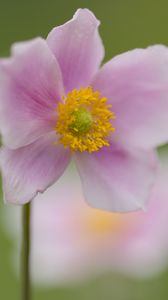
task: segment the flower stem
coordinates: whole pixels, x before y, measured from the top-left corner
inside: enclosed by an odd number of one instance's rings
[[[22,210],[22,224],[23,228],[22,239],[22,260],[21,264],[22,270],[21,277],[22,275],[22,292],[21,299],[24,300],[30,300],[31,297],[30,292],[30,271],[29,267],[30,263],[29,258],[30,260],[30,221],[31,207],[30,203],[23,205]]]

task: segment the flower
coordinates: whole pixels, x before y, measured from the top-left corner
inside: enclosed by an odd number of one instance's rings
[[[106,272],[112,272],[116,271],[134,277],[140,278],[153,276],[164,269],[168,264],[168,231],[167,227],[168,209],[168,188],[167,184],[168,170],[168,161],[166,153],[161,161],[162,165],[159,172],[156,185],[154,187],[150,196],[149,208],[147,212],[143,211],[125,214],[104,212],[96,209],[92,209],[84,203],[80,181],[72,168],[68,168],[60,180],[42,195],[38,195],[36,199],[32,204],[32,251],[31,262],[32,274],[34,281],[40,284],[56,284],[74,282],[99,275]],[[6,211],[5,218],[10,234],[12,228],[12,237],[16,243],[18,235],[21,230],[20,221],[20,217],[16,214],[21,209],[13,207],[5,207]],[[20,255],[18,250],[14,252],[14,260],[16,263],[16,256]],[[18,223],[18,228],[16,231],[16,220]]]
[[[40,192],[44,191],[60,178],[73,156],[80,175],[86,200],[93,206],[107,210],[118,211],[128,211],[143,208],[148,198],[148,193],[153,181],[156,169],[157,160],[153,149],[160,144],[167,142],[168,134],[168,75],[168,49],[164,46],[155,46],[144,49],[137,49],[117,56],[105,64],[99,69],[104,53],[103,46],[98,31],[99,22],[89,9],[79,9],[75,14],[72,20],[52,30],[46,39],[36,38],[30,41],[16,44],[12,47],[12,57],[0,60],[0,127],[4,146],[1,151],[0,157],[5,201],[16,204],[23,204],[31,200]]]

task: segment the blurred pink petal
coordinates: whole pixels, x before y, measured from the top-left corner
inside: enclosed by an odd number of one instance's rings
[[[68,282],[77,281],[84,277],[89,277],[101,273],[112,271],[119,271],[131,276],[151,276],[156,274],[166,267],[168,263],[168,230],[166,225],[168,216],[168,188],[167,184],[168,168],[168,161],[163,158],[156,185],[151,192],[148,211],[125,214],[112,214],[95,210],[90,208],[84,203],[79,178],[70,170],[66,172],[62,179],[45,194],[41,196],[34,202],[33,223],[33,248],[34,252],[32,264],[33,268],[33,273],[37,281],[52,284],[52,282]],[[41,268],[44,262],[46,272],[42,275],[37,269],[36,258]],[[65,192],[65,185],[67,188]]]
[[[147,212],[140,212],[124,214],[105,212],[90,208],[85,204],[79,178],[73,168],[68,168],[60,180],[42,195],[38,195],[36,200],[32,204],[32,273],[34,280],[40,284],[54,285],[77,282],[85,278],[90,278],[106,272],[119,272],[130,276],[143,277],[154,276],[168,265],[168,229],[167,225],[168,211],[168,187],[167,183],[168,173],[168,161],[164,156],[157,180],[157,182],[150,195],[149,207]],[[12,232],[16,230],[16,218],[19,223],[20,219],[15,213],[20,210],[16,207],[8,207],[6,209],[7,213],[6,224]],[[21,226],[18,226],[18,230],[21,231]],[[14,259],[16,262],[16,252]]]

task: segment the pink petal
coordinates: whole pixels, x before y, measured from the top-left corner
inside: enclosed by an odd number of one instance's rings
[[[0,60],[0,125],[4,144],[13,149],[29,144],[47,132],[51,131],[51,128],[55,126],[55,109],[61,97],[64,93],[62,79],[58,63],[44,40],[40,38],[37,38],[31,41],[17,44],[12,48],[12,58]]]
[[[88,153],[76,154],[77,163],[83,186],[85,197],[89,204],[94,207],[112,211],[125,212],[140,209],[144,209],[145,204],[148,197],[149,188],[153,182],[156,166],[156,160],[153,152],[142,151],[135,149],[127,150],[115,145],[110,146],[91,154]]]
[[[91,78],[95,75],[102,60],[104,55],[104,50],[98,31],[98,27],[100,23],[96,18],[92,12],[87,9],[78,9],[73,18],[73,19],[61,26],[55,27],[49,34],[47,40],[49,46],[55,55],[60,65],[63,74],[64,84],[67,91],[89,85]]]
[[[51,134],[41,138],[35,142],[25,147],[15,150],[11,150],[7,148],[3,148],[1,151],[0,158],[3,180],[3,184],[5,200],[7,202],[17,204],[23,204],[33,199],[39,192],[42,193],[60,177],[64,171],[68,164],[70,159],[69,151],[65,150],[62,145],[53,145],[57,138],[54,132]]]
[[[130,143],[136,146],[147,148],[158,146],[160,144],[168,141],[168,48],[163,46],[155,46],[145,49],[137,49],[118,56],[113,59],[109,62],[105,64],[98,74],[93,85],[95,89],[99,89],[104,96],[108,97],[109,101],[113,104],[113,111],[115,111],[117,117],[115,122],[116,132],[116,139],[120,140],[124,143]]]
[[[168,187],[167,183],[168,173],[168,157],[166,152],[162,152],[161,159],[161,168],[159,169],[157,181],[152,190],[148,207],[146,212],[140,212],[129,215],[130,221],[132,218],[132,225],[127,233],[122,236],[119,244],[116,248],[116,253],[113,253],[113,257],[117,268],[120,269],[130,275],[137,276],[151,276],[165,268],[167,264],[168,242],[168,229],[167,225],[168,211]],[[124,249],[124,252],[121,250]]]

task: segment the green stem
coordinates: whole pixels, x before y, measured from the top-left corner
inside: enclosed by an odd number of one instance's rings
[[[24,300],[30,300],[31,297],[30,292],[30,271],[29,267],[30,263],[29,261],[30,257],[30,219],[31,207],[30,203],[23,205],[22,210],[22,222],[23,226],[22,245],[22,269],[22,274],[21,272],[22,280],[22,292],[21,299]]]

